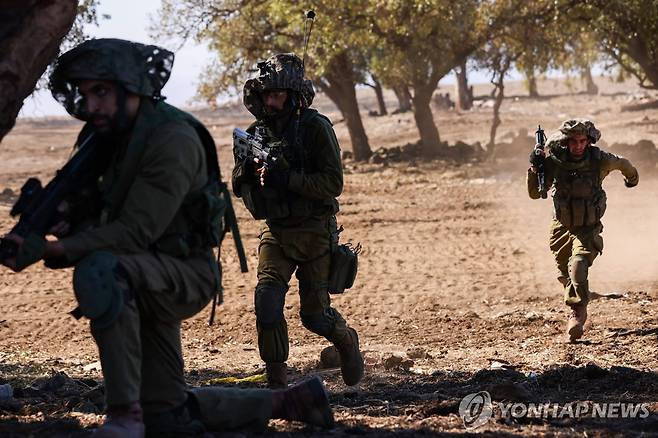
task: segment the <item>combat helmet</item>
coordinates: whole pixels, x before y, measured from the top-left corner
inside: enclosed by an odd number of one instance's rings
[[[259,76],[246,81],[243,91],[243,101],[245,106],[256,118],[260,119],[265,116],[261,93],[267,90],[282,89],[292,91],[291,103],[294,109],[310,107],[315,95],[312,83],[309,79],[304,79],[304,65],[301,59],[293,53],[282,53],[271,56],[266,61],[258,62]]]
[[[547,145],[550,151],[555,152],[568,148],[568,139],[577,134],[587,135],[590,145],[595,144],[601,137],[601,133],[595,126],[593,122],[587,119],[578,118],[566,120],[562,123],[557,132],[553,134],[549,137]]]
[[[125,40],[108,38],[88,40],[60,56],[57,60],[49,80],[49,87],[54,98],[62,104],[68,113],[81,120],[85,120],[83,96],[79,93],[77,83],[81,80],[105,80],[117,82],[129,92],[157,100],[163,99],[160,92],[170,77],[175,55],[170,51],[154,45],[146,45]]]

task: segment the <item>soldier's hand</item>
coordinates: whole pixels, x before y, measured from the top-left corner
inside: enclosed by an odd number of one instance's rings
[[[264,182],[264,177],[267,170],[267,169],[264,165],[263,161],[259,160],[258,158],[254,158],[253,161],[255,164],[255,171],[259,179],[260,183],[260,185],[264,187],[265,183]]]
[[[70,232],[70,223],[66,221],[60,221],[52,227],[50,228],[48,232],[53,235],[59,238],[63,237],[69,234]]]
[[[2,237],[3,239],[14,242],[17,246],[17,253],[23,243],[24,239],[20,236],[16,234],[11,234],[11,233]],[[1,263],[16,272],[17,271],[16,266],[16,257],[12,257],[10,258],[1,260]]]
[[[541,149],[540,145],[535,145],[535,148],[531,152],[529,157],[529,161],[531,165],[531,170],[536,173],[537,169],[544,161],[545,157],[545,153],[543,149]]]

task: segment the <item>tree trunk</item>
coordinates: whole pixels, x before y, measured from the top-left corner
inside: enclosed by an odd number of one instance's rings
[[[33,90],[38,80],[57,53],[61,42],[73,24],[77,10],[77,0],[53,0],[49,1],[31,0],[5,0],[0,11],[0,141],[12,128],[24,100]]]
[[[393,113],[402,113],[410,111],[412,108],[411,93],[406,85],[403,85],[392,88],[398,100],[399,104],[398,109]]]
[[[379,108],[379,115],[382,116],[388,114],[383,94],[383,90],[381,84],[378,80],[376,76],[372,73],[372,79],[374,84],[373,88],[376,94],[377,99]]]
[[[506,57],[501,61],[499,71],[494,71],[494,75],[498,75],[492,81],[495,87],[494,91],[495,93],[493,111],[493,118],[490,130],[490,137],[486,152],[489,159],[493,158],[495,150],[495,141],[497,129],[501,123],[500,112],[500,108],[502,105],[504,98],[504,78],[511,65],[511,58]]]
[[[462,111],[468,110],[472,108],[473,100],[472,92],[469,88],[468,83],[466,65],[466,60],[464,60],[459,67],[460,68],[455,69],[456,78],[456,82],[455,86],[457,99],[456,104],[456,109]]]
[[[536,77],[534,68],[528,68],[525,70],[526,82],[526,86],[530,97],[535,98],[539,96]]]
[[[352,149],[355,161],[365,161],[373,154],[363,125],[356,96],[356,81],[353,75],[348,73],[353,71],[353,66],[351,61],[346,54],[340,54],[335,57],[334,62],[329,63],[329,68],[319,82],[321,88],[340,110],[345,120],[352,145]]]
[[[599,90],[592,77],[590,66],[586,66],[582,71],[582,77],[585,82],[586,86],[586,93],[592,95],[597,95]]]
[[[429,90],[415,90],[413,98],[412,98],[415,122],[420,135],[421,148],[425,157],[434,157],[440,155],[442,147],[438,130],[433,118],[430,104],[432,92]]]

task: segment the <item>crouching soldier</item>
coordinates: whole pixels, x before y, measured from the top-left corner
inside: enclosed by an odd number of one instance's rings
[[[171,72],[174,54],[162,48],[115,39],[98,39],[85,42],[59,57],[50,80],[51,91],[71,115],[85,121],[77,143],[104,149],[104,159],[95,164],[102,168],[89,190],[85,208],[69,206],[78,213],[52,227],[57,240],[47,240],[36,235],[22,236],[11,234],[5,237],[18,245],[17,255],[2,262],[18,271],[43,258],[48,266],[74,266],[73,287],[79,307],[76,313],[89,319],[91,331],[98,348],[105,383],[107,412],[105,423],[94,434],[98,437],[187,436],[202,432],[204,428],[230,428],[265,423],[270,418],[287,418],[328,426],[333,421],[322,382],[316,378],[284,391],[202,388],[189,392],[185,382],[181,340],[181,321],[196,314],[210,302],[220,289],[220,270],[211,249],[221,242],[221,223],[226,204],[218,188],[220,178],[214,142],[205,127],[193,117],[165,103],[159,94]]]

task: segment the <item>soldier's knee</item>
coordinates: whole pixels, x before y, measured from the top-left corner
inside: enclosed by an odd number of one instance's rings
[[[255,292],[255,311],[258,326],[265,329],[270,329],[276,327],[283,319],[283,310],[285,302],[285,296],[287,291],[287,287],[281,284],[273,283],[258,283]]]
[[[320,312],[307,314],[300,312],[300,316],[303,326],[310,331],[326,338],[330,336],[333,331],[339,316],[334,308],[328,308]]]
[[[572,282],[580,283],[587,280],[589,264],[589,260],[585,256],[577,255],[572,257],[569,262],[569,274]]]
[[[108,252],[98,251],[92,253],[81,260],[75,267],[73,275],[73,288],[79,307],[80,313],[91,320],[93,328],[102,329],[111,325],[117,318],[128,295],[128,281],[124,272],[119,266],[117,256]]]

